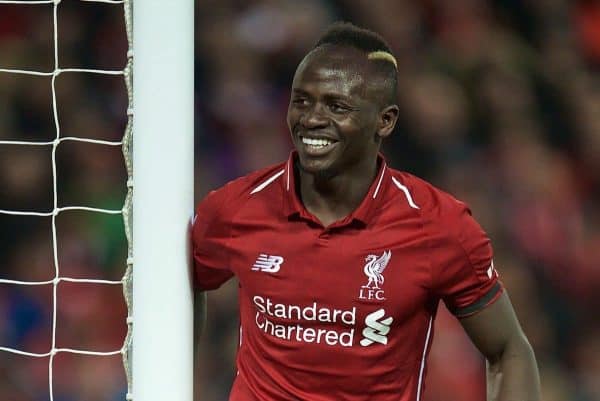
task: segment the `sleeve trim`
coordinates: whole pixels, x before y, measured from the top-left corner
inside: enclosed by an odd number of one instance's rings
[[[465,307],[453,309],[451,311],[456,317],[460,318],[468,316],[480,311],[493,302],[502,291],[502,287],[499,282],[496,282],[489,291],[473,303]]]

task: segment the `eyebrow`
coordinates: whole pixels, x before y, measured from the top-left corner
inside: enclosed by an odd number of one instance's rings
[[[353,102],[353,98],[352,96],[348,96],[341,94],[335,94],[327,93],[323,95],[323,98],[327,100],[341,100],[346,102],[351,103]],[[307,96],[312,96],[310,93],[302,89],[294,88],[292,88],[292,94],[302,95]]]
[[[305,95],[309,95],[309,93],[301,89],[296,88],[292,88],[292,93]]]
[[[326,94],[323,96],[325,100],[330,101],[342,101],[348,104],[349,105],[351,105],[355,103],[354,97],[347,96],[336,94]]]

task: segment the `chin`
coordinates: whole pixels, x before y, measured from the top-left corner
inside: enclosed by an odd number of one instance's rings
[[[304,172],[313,175],[317,180],[328,179],[332,178],[337,175],[336,169],[329,163],[323,163],[312,161],[313,162],[304,163],[301,159],[299,163],[299,168]]]

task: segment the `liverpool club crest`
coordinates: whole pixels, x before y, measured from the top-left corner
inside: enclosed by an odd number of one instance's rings
[[[381,287],[384,282],[383,272],[387,266],[391,257],[391,251],[387,250],[380,256],[370,254],[365,259],[364,272],[368,280],[366,284],[361,287],[359,294],[359,299],[368,300],[385,300],[384,291]]]

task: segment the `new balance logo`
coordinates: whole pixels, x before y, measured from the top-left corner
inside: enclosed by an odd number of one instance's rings
[[[363,346],[368,346],[376,342],[385,345],[387,344],[387,335],[390,330],[390,326],[393,321],[393,317],[388,317],[382,320],[379,320],[385,316],[385,309],[380,309],[368,315],[365,319],[365,327],[362,332],[364,338],[359,342]]]
[[[260,254],[252,268],[253,271],[260,271],[270,273],[274,273],[280,270],[281,265],[284,261],[284,257],[274,255]]]

